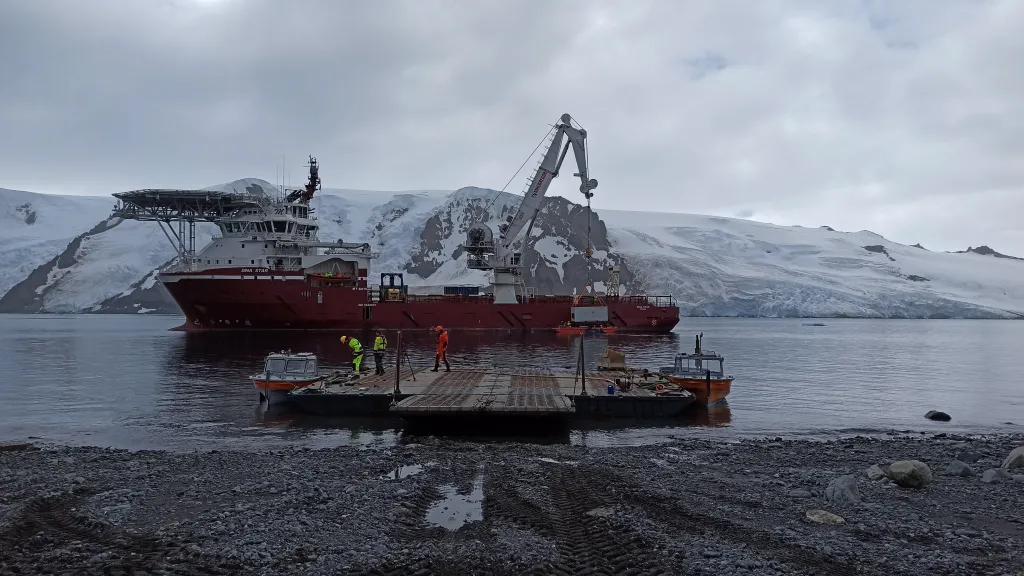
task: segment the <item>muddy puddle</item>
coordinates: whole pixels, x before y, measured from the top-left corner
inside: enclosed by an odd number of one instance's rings
[[[381,479],[391,481],[398,480],[419,474],[424,471],[425,468],[436,465],[436,462],[429,462],[425,464],[415,464],[400,466],[388,473],[382,476]]]
[[[457,488],[451,484],[440,487],[442,498],[430,506],[426,513],[425,520],[428,524],[445,528],[449,530],[456,530],[470,522],[483,520],[483,501],[484,497],[483,484],[483,476],[479,475],[475,478],[469,494],[459,494]]]

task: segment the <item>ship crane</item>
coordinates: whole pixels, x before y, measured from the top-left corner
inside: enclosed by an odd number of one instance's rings
[[[525,194],[516,211],[498,226],[497,234],[488,223],[477,224],[468,229],[465,249],[467,253],[467,266],[471,269],[492,271],[493,275],[492,285],[495,304],[514,304],[518,302],[515,289],[521,278],[522,254],[514,249],[514,245],[523,228],[527,228],[527,239],[552,180],[557,177],[570,145],[573,149],[578,171],[574,175],[581,180],[580,191],[589,202],[598,181],[589,177],[586,144],[586,130],[572,126],[572,117],[564,113],[554,127],[555,133],[533,178],[529,180]]]
[[[322,189],[321,181],[319,175],[317,159],[311,155],[309,157],[309,175],[307,183],[303,189],[295,190],[290,193],[285,199],[286,202],[297,202],[303,204],[308,204],[314,195],[316,191]]]

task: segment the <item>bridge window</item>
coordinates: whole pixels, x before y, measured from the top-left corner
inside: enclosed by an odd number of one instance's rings
[[[282,221],[274,220],[273,223],[273,231],[276,233],[286,233],[286,222]]]

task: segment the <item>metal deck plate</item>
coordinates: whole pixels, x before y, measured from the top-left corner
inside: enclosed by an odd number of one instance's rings
[[[482,412],[501,414],[530,414],[537,415],[574,412],[573,408],[568,399],[560,391],[557,381],[549,376],[517,376],[469,371],[457,371],[441,375],[421,392],[398,403],[391,411],[398,413],[439,414],[453,413]]]

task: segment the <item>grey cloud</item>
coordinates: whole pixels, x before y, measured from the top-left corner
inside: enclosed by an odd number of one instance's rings
[[[325,186],[391,190],[502,186],[562,111],[575,115],[590,132],[592,172],[601,182],[596,207],[750,215],[786,224],[874,230],[894,240],[951,249],[987,243],[1004,252],[1024,254],[1019,216],[1024,210],[1024,116],[1017,109],[1024,93],[1024,39],[1014,25],[1024,20],[1024,4],[1014,0],[865,0],[762,2],[745,1],[421,0],[374,2],[331,0],[92,0],[88,2],[7,1],[0,8],[0,186],[60,192],[101,194],[142,186],[204,186],[245,176],[274,177],[274,165],[287,153],[294,182],[306,153],[319,156]],[[557,180],[551,192],[579,200],[575,184]],[[509,187],[519,192],[525,175]]]

